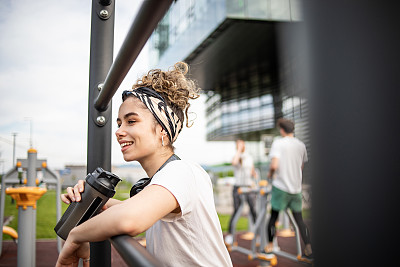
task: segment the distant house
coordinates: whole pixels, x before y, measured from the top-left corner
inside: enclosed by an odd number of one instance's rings
[[[137,181],[142,178],[148,177],[146,173],[142,167],[138,164],[132,163],[131,164],[123,165],[112,166],[112,170],[111,171],[123,180],[133,184]]]
[[[64,169],[58,171],[60,175],[62,188],[67,188],[65,187],[73,186],[79,181],[77,180],[85,179],[87,175],[86,165],[66,165]]]
[[[85,179],[87,175],[87,169],[86,165],[66,165],[64,169],[58,171],[60,175],[61,180],[62,188],[65,188],[70,186],[74,186],[78,181],[78,180]],[[130,164],[128,165],[122,165],[112,166],[111,172],[115,174],[120,178],[127,181],[133,185],[137,180],[148,176],[139,164]]]

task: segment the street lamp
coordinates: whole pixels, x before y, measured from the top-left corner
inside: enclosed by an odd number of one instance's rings
[[[27,122],[29,119],[30,123],[30,147],[33,148],[32,132],[33,122],[33,118],[31,117],[26,117],[24,118]]]
[[[13,139],[13,156],[12,163],[14,167],[16,163],[15,160],[15,153],[16,139],[17,133],[12,133]]]

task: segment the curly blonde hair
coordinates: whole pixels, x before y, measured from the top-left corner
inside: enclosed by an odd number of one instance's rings
[[[189,125],[188,114],[188,110],[190,106],[189,99],[198,99],[200,90],[195,81],[185,76],[189,70],[188,64],[184,62],[176,62],[173,67],[170,67],[168,71],[163,71],[160,69],[152,69],[132,86],[132,90],[142,86],[152,88],[164,98],[167,103],[183,123],[186,117],[186,127],[192,127],[193,123]]]

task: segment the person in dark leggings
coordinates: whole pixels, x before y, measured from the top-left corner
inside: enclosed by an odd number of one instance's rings
[[[238,190],[241,187],[250,187],[255,186],[255,181],[252,179],[257,178],[257,174],[255,170],[252,156],[246,152],[245,143],[243,139],[236,139],[236,152],[232,160],[232,166],[234,167],[235,183],[234,187],[232,192],[233,196],[234,211],[230,219],[229,226],[229,232],[225,239],[225,243],[229,245],[233,243],[233,238],[232,234],[234,229],[233,220],[242,202]],[[248,193],[250,194],[246,194],[246,200],[249,206],[253,221],[254,223],[256,219],[255,202],[257,197],[252,193]]]
[[[293,216],[300,231],[301,236],[305,244],[311,244],[310,234],[308,229],[306,225],[303,220],[301,212],[292,212]],[[271,215],[270,220],[267,227],[268,235],[268,241],[272,243],[274,237],[276,233],[276,226],[275,228],[276,223],[279,213],[279,211],[273,210],[271,210]]]
[[[273,239],[276,232],[275,225],[280,211],[290,209],[299,228],[301,236],[305,245],[304,250],[305,257],[312,258],[312,252],[310,236],[309,231],[302,218],[302,171],[305,163],[308,159],[305,144],[294,136],[294,123],[286,119],[282,118],[277,121],[277,124],[281,137],[274,140],[272,144],[269,156],[270,160],[270,165],[268,174],[268,178],[272,180],[271,203],[271,217],[267,226],[268,242],[265,248],[266,253],[271,253],[273,248]]]

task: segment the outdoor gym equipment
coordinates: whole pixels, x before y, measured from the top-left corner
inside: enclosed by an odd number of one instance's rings
[[[297,254],[295,255],[292,254],[287,252],[280,249],[277,238],[275,237],[273,241],[273,250],[272,252],[277,255],[280,256],[290,259],[294,261],[298,261],[303,262],[308,264],[312,264],[314,262],[311,260],[303,257],[302,255],[302,251],[300,237],[299,229],[291,212],[290,212],[289,209],[285,210],[285,213],[288,217],[290,222],[294,229],[296,245],[296,250]]]
[[[18,238],[18,233],[15,231],[16,230],[8,226],[3,226],[3,234],[6,234],[12,237],[15,242],[17,242]]]
[[[238,246],[238,242],[236,241],[234,232],[232,233],[234,238],[232,244],[226,244],[229,251],[237,251],[248,255],[248,259],[251,260],[256,258],[261,260],[261,266],[265,266],[265,263],[268,262],[273,266],[277,264],[277,259],[275,255],[281,256],[290,259],[290,260],[302,262],[308,264],[313,264],[312,260],[302,257],[302,251],[299,230],[291,212],[286,209],[285,213],[288,217],[290,222],[293,226],[295,235],[296,247],[297,254],[294,255],[280,249],[276,236],[273,241],[273,250],[274,258],[264,252],[263,249],[267,243],[266,225],[267,223],[267,209],[269,202],[269,194],[271,191],[271,187],[266,179],[259,182],[259,188],[252,189],[248,187],[243,187],[239,188],[239,194],[241,195],[242,201],[238,211],[233,220],[233,225],[236,225],[244,205],[245,194],[254,193],[254,192],[258,193],[259,203],[259,207],[256,221],[250,228],[252,234],[251,248],[249,249]],[[233,227],[233,232],[235,228]]]
[[[18,209],[18,250],[17,261],[18,267],[35,266],[36,262],[36,201],[48,190],[36,186],[40,183],[37,178],[37,171],[40,170],[43,172],[43,182],[47,184],[52,184],[56,185],[57,191],[56,197],[57,209],[57,219],[59,219],[61,214],[61,201],[58,196],[62,193],[59,181],[59,176],[51,170],[47,168],[46,160],[37,160],[37,150],[30,148],[28,151],[28,155],[27,159],[18,159],[16,166],[6,173],[2,179],[1,188],[0,227],[3,228],[5,198],[5,194],[9,194],[12,198],[16,200],[16,204]],[[2,234],[0,237],[0,256],[2,248]],[[58,239],[58,249],[61,250],[61,239]],[[23,171],[26,171],[26,179],[23,180]],[[19,187],[13,187],[5,188],[10,185]]]
[[[261,262],[262,266],[266,266],[270,265],[275,266],[277,263],[277,259],[275,255],[271,256],[266,254],[262,252],[260,248],[264,247],[266,243],[266,209],[269,199],[268,197],[271,190],[270,186],[268,186],[268,181],[263,180],[259,182],[259,187],[255,188],[245,187],[240,187],[238,190],[241,200],[241,204],[238,209],[238,210],[233,219],[233,225],[235,226],[238,220],[241,215],[241,212],[244,207],[246,194],[252,194],[256,193],[258,197],[259,203],[259,210],[257,214],[257,218],[255,223],[250,225],[250,230],[253,234],[253,236],[250,249],[238,246],[235,235],[235,228],[234,226],[232,230],[233,240],[233,244],[226,244],[229,252],[236,251],[247,255],[249,260],[258,258]],[[256,244],[259,240],[260,244]]]

